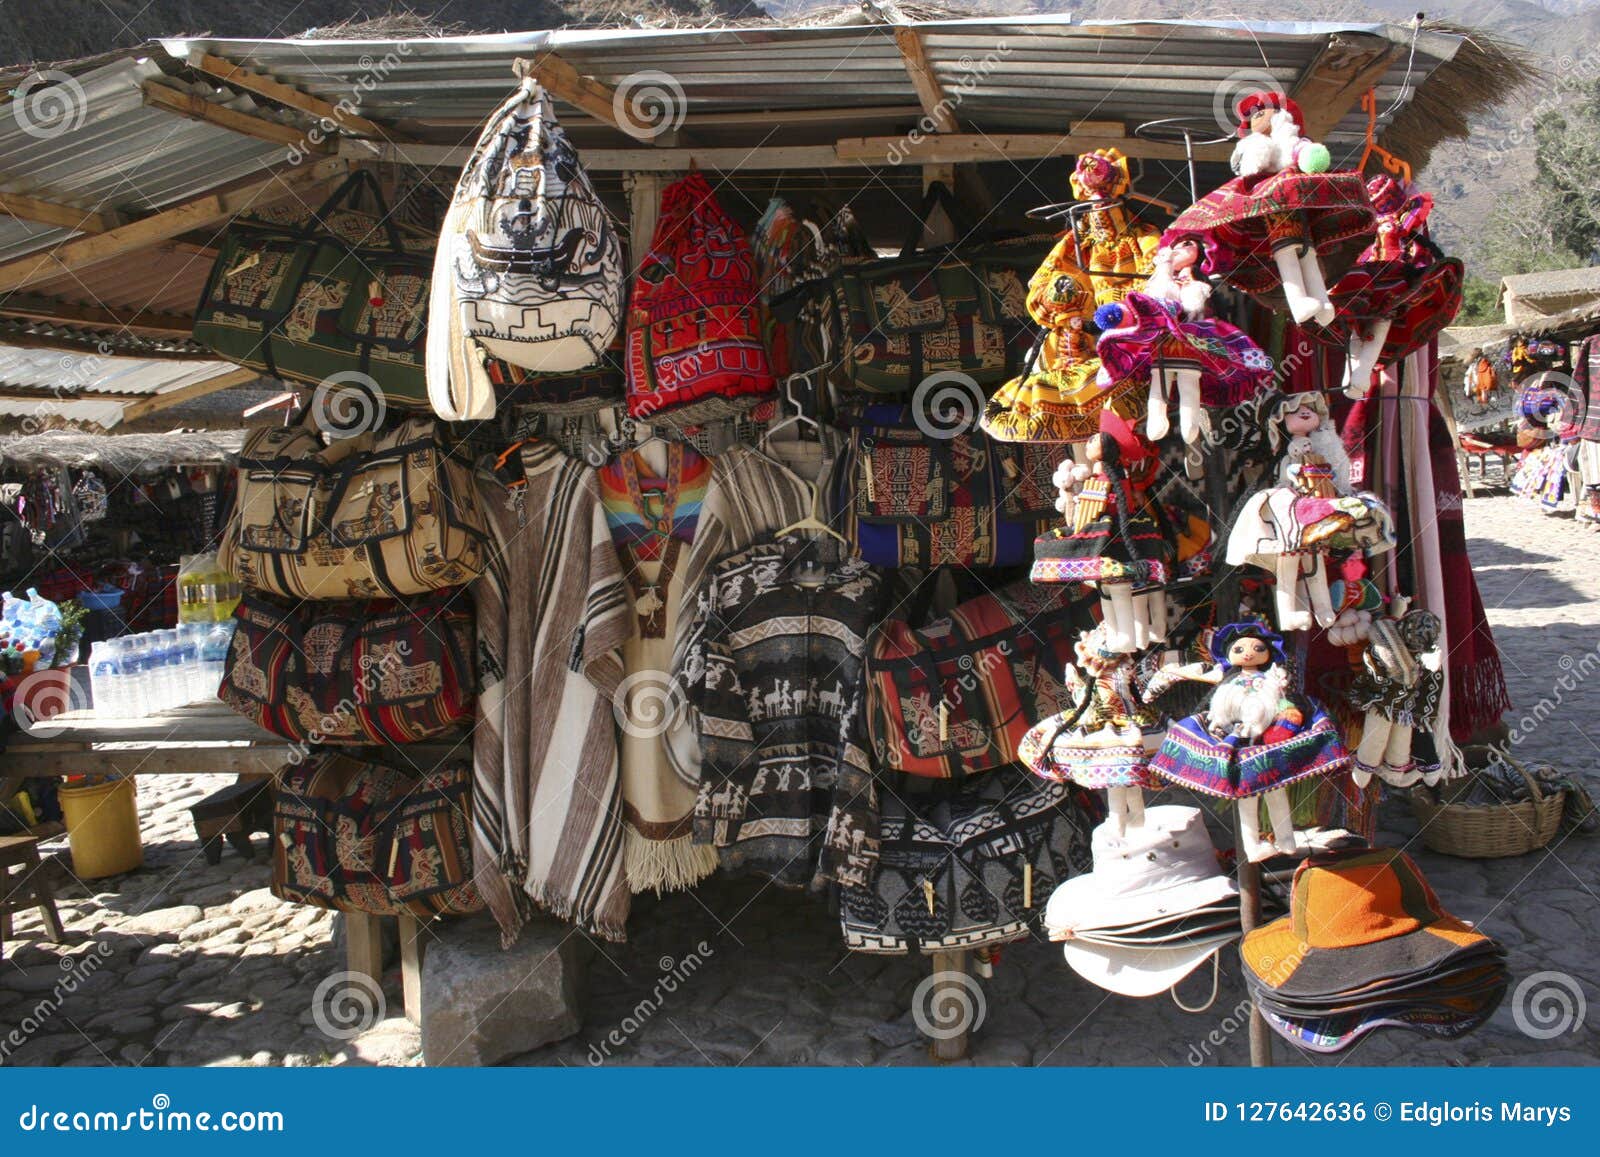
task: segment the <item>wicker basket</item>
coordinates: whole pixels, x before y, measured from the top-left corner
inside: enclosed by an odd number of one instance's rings
[[[1560,828],[1566,799],[1565,791],[1546,792],[1533,775],[1518,762],[1502,756],[1503,761],[1521,776],[1528,785],[1532,799],[1510,803],[1476,804],[1454,803],[1441,800],[1436,789],[1420,785],[1411,790],[1411,807],[1421,826],[1422,841],[1432,851],[1464,858],[1480,859],[1519,856],[1548,845]]]

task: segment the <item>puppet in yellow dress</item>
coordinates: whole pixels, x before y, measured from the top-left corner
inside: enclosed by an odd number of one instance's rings
[[[1045,331],[1032,365],[1024,374],[1001,387],[987,405],[982,425],[992,438],[1005,441],[1084,442],[1099,431],[1099,411],[1109,406],[1132,422],[1142,415],[1146,399],[1138,383],[1101,384],[1090,323],[1098,306],[1120,301],[1150,273],[1159,238],[1158,229],[1136,220],[1122,204],[1131,184],[1127,160],[1116,148],[1080,155],[1070,183],[1078,204],[1071,227],[1030,280],[1027,301],[1028,313]]]

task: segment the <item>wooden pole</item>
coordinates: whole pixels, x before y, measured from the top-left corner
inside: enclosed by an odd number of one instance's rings
[[[421,921],[409,912],[401,912],[397,917],[400,951],[404,1013],[411,1022],[421,1025],[422,970],[427,932]]]
[[[968,972],[968,950],[934,952],[931,957],[932,974],[939,979],[929,994],[928,1007],[936,1009],[947,1007],[961,1008],[971,997],[963,982]],[[969,1048],[970,1026],[963,1024],[960,1032],[952,1036],[931,1039],[929,1051],[932,1058],[940,1062],[951,1062],[965,1059]]]
[[[1234,809],[1234,832],[1237,861],[1236,866],[1240,891],[1240,912],[1242,933],[1247,934],[1261,924],[1261,866],[1245,858],[1239,810],[1236,805]],[[1271,1067],[1273,1063],[1270,1029],[1252,998],[1248,1037],[1251,1067]],[[1260,806],[1253,798],[1248,803],[1253,806]]]

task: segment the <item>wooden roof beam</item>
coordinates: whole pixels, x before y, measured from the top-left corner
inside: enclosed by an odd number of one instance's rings
[[[259,372],[241,367],[212,378],[163,393],[145,396],[140,400],[124,407],[121,420],[125,423],[132,422],[165,409],[258,379],[262,376]]]
[[[960,125],[954,113],[954,104],[946,94],[942,84],[927,57],[924,44],[918,31],[913,27],[901,25],[894,28],[894,38],[906,69],[925,115],[938,133],[956,133],[960,131]]]
[[[144,103],[150,107],[160,108],[191,120],[206,123],[264,141],[297,149],[302,153],[325,154],[334,151],[335,145],[328,141],[317,142],[310,139],[307,130],[264,117],[234,109],[207,100],[200,96],[154,81],[147,81],[143,86]]]
[[[0,316],[25,318],[72,326],[115,329],[140,335],[162,338],[188,338],[192,335],[194,318],[136,310],[111,309],[66,302],[51,298],[15,295],[0,302]]]
[[[529,72],[548,93],[574,106],[593,118],[643,142],[655,141],[663,136],[664,128],[653,124],[638,124],[628,117],[619,115],[618,110],[628,104],[627,96],[603,83],[581,73],[569,62],[553,53],[547,53],[527,62]],[[675,115],[679,122],[684,109],[667,110]],[[666,127],[673,130],[677,127],[674,123]]]
[[[105,232],[126,222],[125,216],[110,210],[91,210],[44,200],[21,194],[0,192],[0,213],[22,220],[81,233],[96,234]]]
[[[320,188],[348,171],[348,162],[329,158],[295,169],[281,170],[268,178],[225,192],[208,194],[138,219],[98,235],[66,241],[40,253],[28,254],[0,265],[0,294],[13,291],[77,268],[171,240],[190,231],[216,225],[249,208]]]
[[[1121,127],[1086,121],[1066,134],[928,134],[913,142],[906,135],[840,139],[832,144],[788,146],[585,148],[582,155],[585,166],[592,172],[681,171],[693,162],[709,170],[833,169],[866,168],[904,164],[974,163],[1070,156],[1096,149],[1115,147],[1130,157],[1180,161],[1186,156],[1183,144],[1146,140],[1126,134]],[[341,152],[353,160],[447,167],[465,164],[471,148],[439,145],[407,146],[347,140]],[[1227,162],[1232,144],[1195,147],[1196,160]]]
[[[391,128],[270,77],[239,66],[227,60],[196,49],[190,55],[189,64],[196,69],[234,87],[248,91],[279,104],[295,109],[318,119],[331,121],[344,133],[355,136],[404,141],[405,136]]]
[[[1303,132],[1308,139],[1321,142],[1358,102],[1364,92],[1381,79],[1400,50],[1399,46],[1385,39],[1337,34],[1331,37],[1297,81],[1290,95],[1300,105],[1305,121]]]

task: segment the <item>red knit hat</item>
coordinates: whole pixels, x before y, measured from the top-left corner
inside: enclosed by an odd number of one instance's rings
[[[1284,93],[1271,90],[1263,90],[1249,94],[1238,103],[1236,111],[1239,119],[1238,136],[1243,137],[1249,134],[1249,121],[1254,114],[1264,108],[1288,111],[1299,128],[1304,131],[1305,122],[1299,105]]]
[[[1117,443],[1121,452],[1120,461],[1125,467],[1134,465],[1153,455],[1153,447],[1138,435],[1128,422],[1109,407],[1100,411],[1099,432]]]

